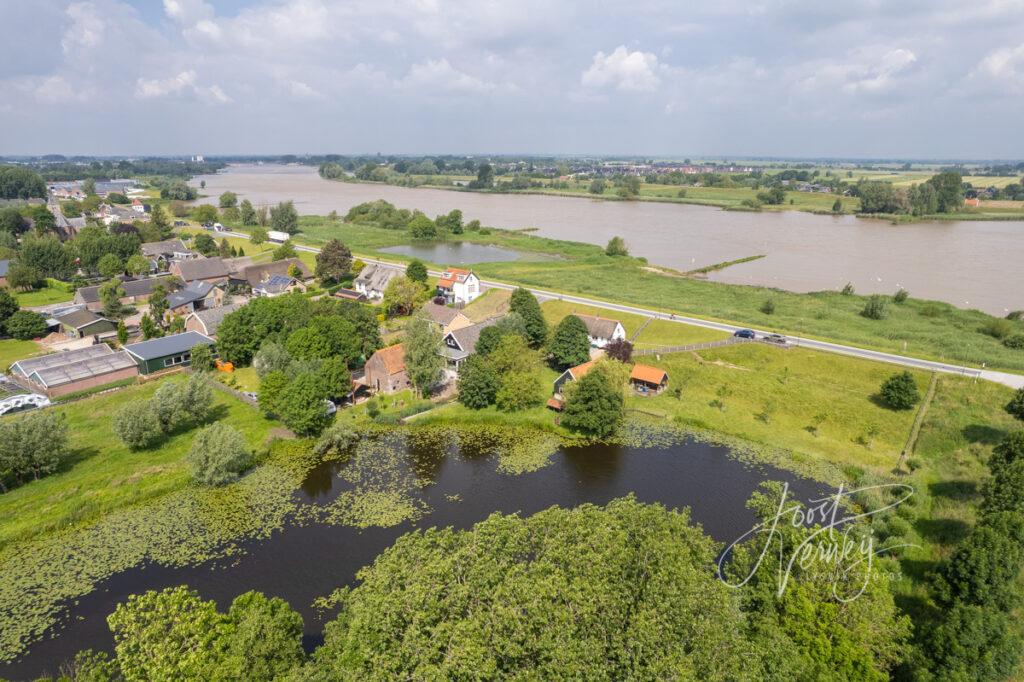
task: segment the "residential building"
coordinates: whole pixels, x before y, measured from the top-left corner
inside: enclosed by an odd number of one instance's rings
[[[389,282],[394,278],[402,274],[398,269],[374,263],[370,263],[365,266],[356,277],[353,283],[355,290],[371,300],[379,300],[383,298],[383,294]]]
[[[630,382],[634,389],[642,395],[656,395],[662,392],[667,386],[669,379],[668,374],[662,369],[640,364],[635,364],[631,371],[630,378]]]
[[[172,276],[166,276],[123,281],[120,285],[125,295],[119,299],[123,305],[133,305],[147,302],[156,286],[161,285],[169,293],[177,290],[181,285],[181,280]],[[99,295],[99,286],[81,287],[76,292],[73,300],[74,304],[83,304],[90,310],[97,311],[102,310],[103,304]]]
[[[431,301],[425,304],[422,310],[425,316],[432,320],[437,325],[443,335],[456,330],[471,326],[474,324],[470,319],[459,310],[445,306],[439,305]]]
[[[218,307],[223,303],[225,296],[225,290],[220,286],[203,281],[194,281],[177,291],[167,296],[167,315],[169,319],[175,315],[187,315],[197,310]]]
[[[97,336],[109,332],[116,331],[117,325],[112,321],[98,315],[87,309],[77,309],[55,317],[63,333],[67,336],[73,338],[85,338],[89,336]]]
[[[286,293],[297,292],[303,293],[307,290],[307,286],[296,278],[285,275],[273,275],[252,288],[253,295],[257,297],[275,297]]]
[[[339,299],[360,302],[366,302],[367,298],[364,294],[352,289],[341,288],[334,292],[334,297]]]
[[[292,277],[289,272],[297,272],[296,280],[306,282],[312,279],[312,274],[308,267],[297,258],[289,258],[268,263],[251,264],[238,270],[231,274],[230,281],[232,285],[247,287],[253,289],[275,276],[283,276]]]
[[[217,284],[226,284],[232,272],[230,264],[220,257],[211,257],[171,262],[169,272],[179,277],[186,282],[201,281]]]
[[[137,198],[134,198],[131,203],[131,210],[136,213],[142,215],[146,214],[150,212],[151,208],[149,204],[145,204]]]
[[[443,297],[447,304],[468,304],[480,295],[481,291],[479,279],[472,271],[458,268],[450,268],[442,273],[437,286],[438,295]]]
[[[618,320],[589,315],[577,314],[576,316],[582,321],[587,328],[590,345],[597,348],[602,348],[610,342],[614,340],[623,340],[627,337],[624,328]]]
[[[209,337],[215,337],[220,324],[227,315],[242,307],[248,301],[237,301],[222,306],[198,310],[188,315],[185,321],[185,330],[194,331]]]
[[[453,330],[443,336],[443,343],[442,354],[446,360],[449,370],[456,371],[466,359],[475,352],[477,342],[483,329],[496,323],[501,319],[496,317],[482,322],[458,329]]]
[[[570,381],[577,381],[587,374],[594,366],[595,361],[589,361],[580,365],[565,370],[554,382],[554,387],[553,394],[557,397],[561,396],[563,387]]]
[[[134,359],[125,351],[114,351],[110,346],[101,343],[83,348],[41,356],[16,362],[10,367],[11,375],[20,383],[51,398],[93,388],[114,382],[138,376],[138,367]]]
[[[124,349],[134,358],[141,374],[148,374],[163,370],[190,364],[192,349],[198,345],[214,345],[213,339],[195,331],[185,331],[185,332],[125,345]]]
[[[169,262],[177,260],[187,260],[201,258],[200,254],[186,247],[180,238],[160,241],[141,244],[141,253],[146,257],[159,262]]]
[[[403,344],[398,344],[376,351],[367,361],[364,368],[365,373],[363,382],[371,391],[383,393],[391,393],[411,387],[405,363]]]

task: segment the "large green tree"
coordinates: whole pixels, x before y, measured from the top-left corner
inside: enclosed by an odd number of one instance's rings
[[[280,202],[276,207],[270,209],[270,219],[271,229],[284,232],[293,235],[299,231],[298,222],[298,214],[294,206],[293,201]]]
[[[317,277],[326,282],[338,282],[350,274],[352,263],[352,252],[344,243],[337,239],[331,239],[322,248],[320,252],[316,254],[316,264],[315,273]]]
[[[215,422],[197,433],[187,454],[186,459],[194,479],[202,485],[217,486],[232,482],[250,465],[251,460],[249,448],[243,435],[236,429],[222,422]]]
[[[605,371],[606,362],[601,362],[579,380],[569,383],[565,388],[565,406],[562,422],[567,428],[597,437],[605,437],[613,434],[621,423],[624,415],[624,387],[616,383],[619,373],[614,371]]]
[[[539,348],[547,341],[548,327],[541,308],[535,296],[528,290],[521,288],[517,288],[512,293],[510,300],[510,312],[518,314],[523,322],[528,339],[532,348]]]
[[[440,381],[445,362],[440,353],[442,346],[441,334],[434,323],[421,317],[414,317],[405,328],[404,348],[406,368],[411,382],[421,396],[426,393]]]
[[[311,372],[303,372],[290,381],[281,391],[274,402],[274,411],[290,429],[300,436],[317,435],[329,424],[332,418],[326,412],[326,405],[329,389],[322,378],[318,374]]]
[[[580,318],[574,315],[567,315],[556,327],[548,347],[554,365],[559,369],[564,369],[584,363],[589,359],[590,347],[588,332],[586,326]]]
[[[458,388],[458,400],[464,405],[472,409],[482,409],[495,402],[496,395],[501,384],[501,380],[494,368],[481,355],[472,355],[459,367]]]

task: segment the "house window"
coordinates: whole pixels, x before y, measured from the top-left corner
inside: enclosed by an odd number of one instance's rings
[[[164,359],[164,367],[170,367],[188,362],[190,359],[190,353],[186,353],[168,357]]]

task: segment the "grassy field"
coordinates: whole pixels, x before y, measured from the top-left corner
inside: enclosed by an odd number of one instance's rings
[[[20,307],[31,307],[42,306],[70,301],[74,298],[74,294],[58,287],[45,286],[28,292],[18,292],[14,295]]]
[[[149,398],[161,382],[157,381],[53,408],[66,416],[73,455],[71,462],[65,470],[0,495],[0,548],[10,542],[29,538],[59,528],[90,520],[116,509],[160,496],[189,484],[190,478],[183,459],[195,435],[195,429],[174,435],[155,449],[133,453],[123,446],[112,430],[112,415],[125,405]],[[221,421],[239,429],[253,448],[262,445],[276,423],[263,418],[257,410],[216,390],[212,420]]]
[[[237,390],[247,392],[257,392],[259,384],[259,380],[254,367],[247,367],[235,368],[233,372],[227,373],[218,371],[213,375],[221,382],[231,386]],[[233,385],[230,383],[233,378],[234,382]]]
[[[462,310],[463,314],[474,322],[480,322],[507,312],[510,304],[511,292],[503,289],[489,289]]]
[[[0,340],[0,369],[6,371],[12,363],[44,352],[44,347],[34,341],[30,340],[23,341],[14,339]]]
[[[652,320],[634,341],[634,349],[655,349],[661,347],[686,345],[703,343],[728,338],[730,334],[700,327],[662,320]]]
[[[553,328],[566,316],[572,314],[578,314],[598,316],[610,319],[615,319],[622,323],[628,339],[636,332],[647,318],[637,315],[612,311],[590,306],[559,300],[547,300],[542,303],[541,307],[549,327]]]

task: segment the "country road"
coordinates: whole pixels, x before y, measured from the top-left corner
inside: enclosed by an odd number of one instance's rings
[[[787,335],[787,339],[792,345],[827,352],[894,364],[911,368],[974,377],[1002,384],[1016,389],[1024,388],[1024,375],[968,367],[871,350],[808,338]],[[747,327],[670,314],[639,307],[528,287],[524,287],[539,297],[562,300],[609,310],[634,314],[731,333]],[[404,264],[359,255],[360,260],[404,269]],[[480,280],[484,287],[512,290],[517,286],[498,282]],[[295,245],[296,250],[318,254],[319,248],[300,245]],[[248,239],[248,234],[234,232],[221,232],[225,235]],[[754,329],[760,335],[771,333],[764,330]],[[440,276],[439,271],[428,271],[431,276]]]

